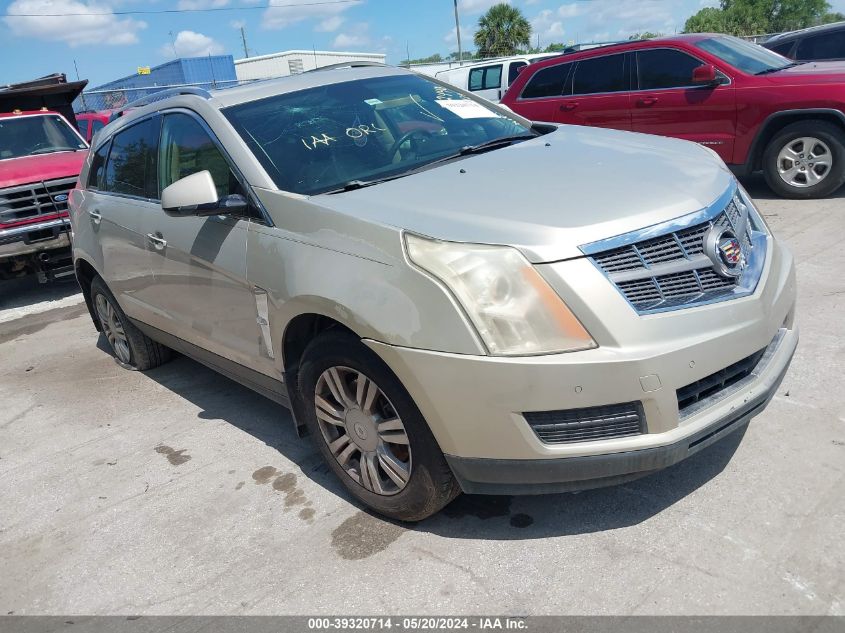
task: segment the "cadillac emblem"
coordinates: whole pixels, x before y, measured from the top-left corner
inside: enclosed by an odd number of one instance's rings
[[[731,228],[718,226],[713,226],[705,238],[705,252],[711,260],[717,273],[725,277],[737,277],[741,275],[746,263],[740,240]]]

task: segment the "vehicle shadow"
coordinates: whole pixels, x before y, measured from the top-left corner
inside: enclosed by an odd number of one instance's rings
[[[395,524],[405,529],[432,533],[442,537],[498,540],[531,539],[591,533],[631,526],[647,520],[690,494],[718,475],[726,466],[742,440],[743,429],[675,466],[624,485],[575,493],[522,497],[471,495],[461,495],[437,515],[417,524]],[[349,501],[382,523],[391,523],[369,512],[354,501],[324,463],[308,437],[298,439],[289,413],[286,409],[186,357],[178,356],[171,362],[144,374],[151,379],[197,406],[201,420],[222,420],[258,439],[294,463],[301,473],[329,492]],[[101,334],[97,347],[109,354],[107,344]],[[257,470],[268,464],[248,464]]]
[[[65,279],[44,284],[39,284],[36,274],[16,279],[0,281],[0,311],[10,309],[20,308],[46,301],[56,301],[80,293],[80,288],[74,276]]]
[[[746,189],[753,199],[772,200],[785,200],[773,192],[768,186],[764,178],[761,174],[754,174],[743,178],[739,180]],[[826,198],[830,199],[838,199],[845,198],[845,185]],[[802,201],[795,201],[799,203]]]

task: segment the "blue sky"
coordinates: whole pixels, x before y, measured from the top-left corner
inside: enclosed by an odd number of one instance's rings
[[[73,62],[77,62],[81,76],[96,85],[130,74],[139,66],[153,66],[178,56],[230,53],[239,59],[243,54],[239,28],[244,25],[251,55],[297,48],[386,52],[389,64],[404,60],[406,45],[413,58],[438,52],[444,55],[456,50],[453,0],[355,0],[302,6],[315,0],[101,0],[0,0],[0,85],[61,71],[75,78]],[[717,4],[714,0],[510,0],[530,19],[543,47],[552,42],[599,41],[624,38],[633,32],[653,31],[671,34],[681,29],[686,18],[703,7]],[[497,0],[459,0],[463,41],[470,43],[479,16]],[[232,9],[206,13],[137,14],[119,15],[126,11],[210,8]],[[62,17],[8,17],[12,14],[46,14],[90,14]],[[845,13],[845,0],[831,0],[834,9]],[[269,3],[273,8],[258,8]]]

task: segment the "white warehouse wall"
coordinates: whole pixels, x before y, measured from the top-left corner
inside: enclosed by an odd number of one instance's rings
[[[293,50],[241,59],[234,61],[237,80],[250,80],[280,77],[315,69],[323,66],[352,61],[365,61],[385,63],[386,55],[377,53],[369,53],[299,50]]]

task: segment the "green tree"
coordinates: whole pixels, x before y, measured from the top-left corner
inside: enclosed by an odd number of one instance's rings
[[[628,39],[630,40],[628,41],[653,39],[663,35],[660,33],[656,33],[648,31],[645,32],[632,34]]]
[[[549,53],[556,52],[562,52],[567,46],[563,43],[551,43],[545,48],[543,52]]]
[[[478,27],[474,37],[474,43],[478,47],[477,56],[482,57],[514,55],[520,47],[526,47],[530,46],[531,25],[519,9],[504,3],[493,5],[479,20]]]
[[[684,32],[718,32],[744,36],[786,31],[799,29],[836,20],[837,14],[830,13],[830,4],[825,0],[721,0],[719,8],[708,7],[701,10],[686,20]]]

